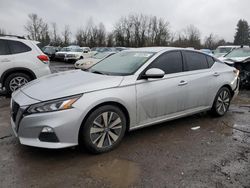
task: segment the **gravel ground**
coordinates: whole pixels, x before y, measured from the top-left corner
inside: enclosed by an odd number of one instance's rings
[[[131,132],[126,135],[122,143],[118,148],[111,152],[100,155],[92,155],[77,148],[72,148],[56,150],[39,149],[20,145],[17,139],[13,136],[10,128],[9,107],[9,100],[1,96],[0,101],[0,187],[96,187],[219,187],[250,187],[250,91],[241,91],[239,95],[231,106],[229,111],[223,118],[212,118],[209,114],[204,113],[161,124]],[[53,72],[63,71],[73,68],[73,64],[68,64],[53,62],[51,64]],[[193,131],[193,127],[200,127]]]

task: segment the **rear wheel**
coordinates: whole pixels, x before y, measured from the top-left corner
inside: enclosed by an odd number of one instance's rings
[[[222,87],[218,92],[215,98],[212,109],[211,110],[212,114],[216,116],[221,116],[225,115],[225,114],[228,110],[230,105],[231,99],[231,94],[230,90],[226,87]]]
[[[26,74],[22,73],[14,73],[10,75],[9,75],[5,81],[4,85],[6,89],[8,95],[9,95],[13,92],[29,82],[30,80],[31,82],[31,78]]]
[[[113,149],[117,146],[118,146],[122,139],[125,133],[126,127],[126,118],[124,114],[118,107],[111,105],[104,105],[106,106],[102,106],[91,113],[87,119],[81,130],[79,136],[80,134],[79,140],[80,138],[80,144],[83,144],[90,152],[97,153],[102,153],[107,152]]]

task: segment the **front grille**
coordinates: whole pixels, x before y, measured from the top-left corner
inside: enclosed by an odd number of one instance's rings
[[[13,99],[12,104],[12,112],[11,113],[13,121],[16,122],[16,119],[18,111],[20,107],[18,103],[16,103]]]
[[[64,58],[65,56],[65,54],[57,54],[57,57],[60,58]]]

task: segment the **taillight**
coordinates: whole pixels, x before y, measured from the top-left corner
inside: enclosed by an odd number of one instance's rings
[[[40,55],[36,57],[44,63],[47,64],[49,63],[49,57],[46,55]]]

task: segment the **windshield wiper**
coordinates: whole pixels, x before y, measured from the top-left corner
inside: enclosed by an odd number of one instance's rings
[[[102,75],[106,75],[102,72],[98,71],[94,71],[91,73],[101,74]]]

